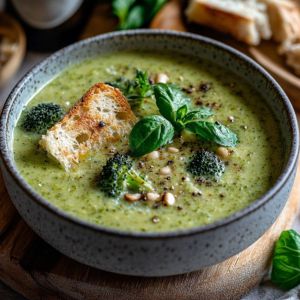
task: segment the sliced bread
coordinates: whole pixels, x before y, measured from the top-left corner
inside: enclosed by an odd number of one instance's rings
[[[299,7],[296,2],[288,0],[259,0],[267,4],[268,13],[273,34],[273,39],[278,42],[285,43],[290,43],[300,39],[300,11]]]
[[[251,45],[258,45],[262,39],[268,39],[272,36],[268,17],[266,11],[266,5],[255,0],[246,0],[242,1],[232,0],[191,0],[186,11],[186,14],[189,21],[208,26],[222,32],[228,33],[237,39]]]
[[[81,99],[64,117],[61,121],[57,123],[44,134],[40,141],[41,147],[47,151],[49,155],[57,160],[63,167],[67,171],[73,167],[93,149],[100,149],[103,145],[117,141],[123,136],[128,135],[136,120],[134,113],[133,113],[127,100],[119,90],[103,83],[97,83],[89,89],[85,95]]]

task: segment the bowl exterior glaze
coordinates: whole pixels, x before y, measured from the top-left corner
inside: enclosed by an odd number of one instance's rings
[[[146,276],[165,276],[191,272],[224,260],[246,248],[258,239],[276,220],[287,200],[295,178],[299,145],[297,121],[292,107],[287,97],[275,81],[264,70],[251,60],[233,49],[217,42],[197,35],[164,31],[137,30],[107,34],[77,43],[61,50],[53,55],[30,71],[18,84],[6,102],[1,119],[0,143],[1,157],[1,168],[6,186],[13,202],[20,214],[32,229],[52,246],[64,254],[82,263],[107,271],[129,275]],[[273,187],[263,196],[244,209],[216,223],[201,227],[172,232],[158,233],[148,233],[126,232],[120,230],[107,228],[85,222],[60,210],[37,194],[19,174],[14,163],[12,147],[13,129],[23,107],[37,91],[67,67],[86,59],[109,52],[114,52],[124,50],[141,50],[170,51],[204,59],[214,63],[237,74],[259,92],[278,120],[282,134],[282,142],[285,152],[285,164],[281,175]]]

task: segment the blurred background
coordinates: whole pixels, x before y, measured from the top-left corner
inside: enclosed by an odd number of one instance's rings
[[[115,30],[142,28],[170,29],[180,31],[189,31],[194,33],[208,36],[228,44],[242,51],[253,58],[271,72],[288,94],[296,109],[300,108],[299,94],[300,90],[300,0],[129,0],[113,0],[109,1],[99,0],[0,0],[0,108],[15,84],[31,67],[55,51],[78,40]]]
[[[17,81],[34,65],[49,55],[56,50],[65,46],[79,39],[85,28],[98,1],[88,0],[52,0],[48,1],[30,0],[0,0],[0,106],[2,106],[9,93]],[[109,3],[104,5],[109,6]]]

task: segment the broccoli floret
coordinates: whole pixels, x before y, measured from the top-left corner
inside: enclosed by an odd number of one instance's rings
[[[61,120],[64,114],[63,109],[59,105],[51,103],[41,103],[25,112],[25,115],[22,124],[23,129],[29,132],[33,132],[41,134],[46,132],[50,128],[57,122]]]
[[[201,150],[194,154],[192,158],[187,167],[187,170],[194,175],[197,176],[202,179],[207,180],[211,180],[218,181],[224,172],[225,170],[225,166],[224,162],[217,157],[213,152],[210,152],[205,150]]]
[[[120,154],[118,153],[108,160],[106,164],[103,168],[100,174],[99,179],[99,186],[102,191],[107,195],[113,197],[119,196],[120,194],[126,190],[143,192],[152,190],[152,186],[142,177],[133,169],[133,161],[129,156],[125,154]]]

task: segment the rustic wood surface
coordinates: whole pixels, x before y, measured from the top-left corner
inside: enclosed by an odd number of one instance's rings
[[[238,299],[253,287],[258,284],[268,268],[274,242],[278,237],[281,231],[291,226],[295,214],[298,210],[300,191],[300,174],[299,172],[290,198],[281,215],[276,222],[257,242],[241,253],[215,266],[185,275],[162,278],[141,278],[117,275],[94,269],[78,263],[62,255],[35,235],[20,217],[11,203],[1,177],[0,184],[0,280],[29,299],[35,300],[42,299],[122,299],[217,299]]]

